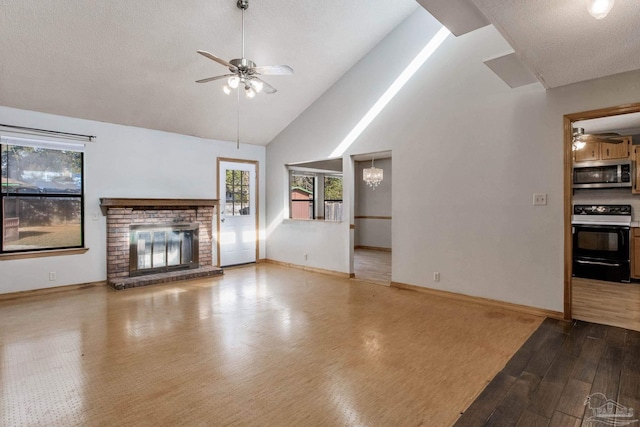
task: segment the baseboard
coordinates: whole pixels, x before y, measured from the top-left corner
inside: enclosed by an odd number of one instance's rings
[[[345,273],[336,271],[317,268],[295,264],[269,259],[266,259],[266,263],[287,267],[292,268],[298,269],[306,271],[330,275],[345,278],[349,278],[352,276],[348,273]]]
[[[447,291],[433,289],[412,285],[395,282],[391,282],[391,286],[400,289],[415,291],[430,295],[461,301],[474,303],[492,307],[500,308],[523,313],[563,320],[563,313],[539,308],[485,298],[465,295]]]
[[[354,249],[364,249],[371,250],[388,252],[392,252],[392,249],[390,248],[376,247],[372,246],[356,245],[355,247],[354,245]]]
[[[80,284],[67,285],[55,287],[22,291],[0,294],[0,301],[12,300],[17,299],[35,296],[39,296],[71,291],[91,288],[99,286],[106,286],[108,281],[104,281],[92,282]]]

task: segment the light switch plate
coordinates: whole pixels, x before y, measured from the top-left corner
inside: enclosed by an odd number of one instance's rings
[[[547,205],[547,194],[545,193],[534,193],[533,196],[533,205]]]

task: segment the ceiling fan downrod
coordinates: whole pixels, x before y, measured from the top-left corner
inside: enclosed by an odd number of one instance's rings
[[[244,12],[249,6],[249,0],[237,0],[236,6],[240,9],[241,9],[242,13],[242,57],[244,60],[245,56],[245,41],[244,20]]]

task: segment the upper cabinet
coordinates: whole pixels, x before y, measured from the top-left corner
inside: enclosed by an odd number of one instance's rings
[[[633,169],[633,181],[632,194],[640,194],[640,169],[638,166],[638,161],[640,161],[640,146],[634,146],[632,151]],[[639,260],[637,269],[640,275],[640,249],[637,255]],[[640,233],[638,237],[640,243]]]
[[[574,161],[576,162],[587,161],[600,160],[600,152],[601,150],[600,143],[596,142],[589,142],[584,144],[586,145],[581,149],[574,151]]]
[[[625,137],[622,143],[615,144],[609,143],[602,143],[600,148],[601,152],[601,160],[618,159],[627,159],[630,157],[631,143],[631,137]]]
[[[631,154],[631,136],[623,137],[622,143],[587,142],[582,149],[574,151],[574,162],[592,161],[599,160],[629,159]]]

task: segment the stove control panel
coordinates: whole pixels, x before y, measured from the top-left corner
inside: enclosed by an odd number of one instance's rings
[[[632,207],[629,205],[574,205],[574,215],[623,215],[630,216]]]

